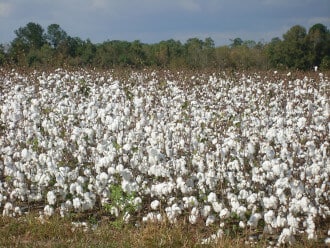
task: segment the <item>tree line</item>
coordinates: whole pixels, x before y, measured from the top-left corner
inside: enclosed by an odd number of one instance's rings
[[[136,40],[131,42],[116,40],[109,40],[96,44],[92,43],[89,39],[83,40],[78,37],[72,37],[57,24],[50,24],[46,30],[39,24],[31,22],[24,26],[14,31],[16,37],[8,45],[0,44],[0,66],[39,67],[69,66],[92,67],[106,69],[120,67],[132,67],[136,68],[149,67],[180,69],[184,68],[195,69],[215,68],[230,69],[257,69],[266,70],[271,68],[308,70],[316,66],[325,70],[330,69],[330,30],[324,25],[319,23],[312,26],[308,31],[300,25],[293,26],[283,35],[282,39],[278,37],[274,38],[268,43],[258,42],[236,38],[232,40],[230,45],[216,47],[214,41],[209,37],[203,40],[198,38],[190,38],[184,43],[172,39],[153,44],[146,44]]]

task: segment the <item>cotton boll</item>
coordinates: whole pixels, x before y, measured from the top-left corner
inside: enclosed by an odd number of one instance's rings
[[[274,147],[268,146],[267,147],[265,150],[265,151],[267,158],[271,160],[274,159],[275,155],[275,150],[272,148]]]
[[[116,217],[120,216],[119,215],[119,211],[117,207],[112,206],[110,210],[110,214],[114,215]]]
[[[53,215],[54,213],[54,208],[48,205],[47,204],[44,208],[44,212],[45,216],[48,216],[49,217]]]
[[[109,177],[107,173],[103,172],[99,175],[99,179],[102,185],[106,185],[108,181]]]
[[[293,232],[297,232],[295,231],[298,230],[299,226],[299,218],[294,217],[290,212],[287,217],[287,224]]]
[[[149,213],[141,219],[143,220],[141,221],[146,222],[150,222],[148,221],[154,222],[156,218],[154,213]]]
[[[223,206],[221,203],[216,202],[212,202],[212,207],[214,211],[214,212],[218,213],[222,210]]]
[[[236,211],[239,216],[241,219],[245,219],[246,218],[245,215],[247,211],[247,208],[244,206],[239,206]]]
[[[247,224],[253,228],[256,228],[258,224],[259,221],[262,217],[260,213],[255,213],[251,215],[247,223]]]
[[[202,217],[206,218],[210,213],[211,211],[211,206],[210,205],[206,205],[201,209],[201,213]]]
[[[238,199],[242,199],[243,200],[247,199],[249,195],[248,191],[244,190],[246,189],[241,189],[243,190],[240,190],[238,197]]]
[[[188,197],[183,197],[182,199],[184,203],[184,207],[187,208],[194,207],[198,205],[198,201],[197,201],[196,197],[192,196]]]
[[[219,217],[222,219],[226,219],[230,217],[230,211],[226,208],[225,208],[221,210],[219,214]]]
[[[256,193],[252,193],[251,195],[246,198],[247,202],[247,203],[252,204],[256,203],[257,199],[258,199],[258,195]]]
[[[217,197],[215,193],[214,192],[210,192],[207,198],[208,200],[208,202],[213,203],[211,202],[216,202],[217,201]]]
[[[181,209],[176,203],[171,206],[166,208],[165,209],[165,210],[167,217],[171,223],[175,223],[177,221],[176,217],[180,214],[181,214]]]
[[[142,201],[141,197],[135,197],[132,202],[133,205],[136,210],[140,210],[142,206],[140,205],[142,205]]]
[[[22,211],[20,207],[16,206],[14,209],[14,214],[17,215],[17,213],[20,217],[22,215]]]
[[[72,201],[74,209],[79,210],[81,209],[81,204],[82,206],[81,200],[77,197],[72,200]]]
[[[306,121],[307,121],[305,117],[302,117],[298,119],[297,124],[298,128],[301,129],[305,127],[306,123]]]
[[[123,217],[123,221],[126,223],[128,223],[131,217],[131,214],[127,212],[126,211]]]
[[[205,224],[207,225],[205,226],[209,226],[213,224],[216,220],[215,216],[211,215],[209,215],[206,220]]]
[[[316,238],[315,225],[314,221],[312,216],[309,215],[306,220],[306,225],[307,227],[306,232],[308,235],[308,239],[314,239]]]
[[[330,237],[329,237],[325,239],[325,243],[326,245],[330,245]]]
[[[197,221],[198,217],[195,215],[191,215],[193,214],[189,215],[188,219],[190,223],[191,224],[195,224]]]
[[[153,200],[155,201],[152,201],[150,205],[151,207],[151,209],[156,210],[159,208],[160,204],[161,203],[157,200]]]
[[[295,242],[295,239],[290,229],[288,228],[284,228],[281,233],[278,239],[277,243],[278,245],[282,245],[288,243],[291,245],[292,244]]]
[[[56,202],[56,196],[54,192],[55,191],[49,191],[47,194],[47,200],[50,205],[54,205]]]
[[[278,200],[275,196],[271,196],[269,197],[264,197],[263,200],[263,204],[266,209],[277,209],[278,201]]]
[[[248,156],[253,157],[256,151],[255,148],[255,144],[251,142],[250,141],[247,145],[247,152]]]
[[[3,216],[9,216],[13,215],[11,213],[13,209],[13,207],[12,203],[8,202],[4,205],[3,214]]]
[[[239,226],[242,230],[243,229],[246,227],[246,224],[242,221],[239,222]]]

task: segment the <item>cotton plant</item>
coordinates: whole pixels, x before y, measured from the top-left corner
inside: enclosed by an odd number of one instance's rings
[[[134,199],[124,199],[123,203],[139,206],[141,221],[161,221],[167,218],[172,222],[185,215],[192,225],[202,220],[208,226],[223,224],[216,239],[232,221],[240,228],[259,229],[264,224],[264,233],[278,234],[278,244],[295,242],[293,236],[303,232],[311,239],[317,238],[317,221],[321,218],[325,219],[330,215],[328,194],[329,188],[329,104],[327,93],[329,82],[325,76],[317,78],[317,85],[311,78],[296,79],[286,78],[280,80],[259,75],[242,75],[238,73],[229,76],[224,73],[188,77],[180,72],[174,75],[167,71],[163,82],[156,72],[133,72],[125,79],[116,79],[110,72],[104,73],[85,70],[71,71],[58,69],[53,72],[24,75],[14,72],[1,75],[5,87],[0,99],[0,208],[5,216],[19,215],[23,208],[15,209],[30,201],[45,205],[41,216],[50,216],[60,211],[61,217],[73,212],[92,211],[96,206],[109,207],[109,213],[125,221],[132,221],[134,213],[112,203],[111,187],[117,187],[124,198],[133,193],[137,194]]]

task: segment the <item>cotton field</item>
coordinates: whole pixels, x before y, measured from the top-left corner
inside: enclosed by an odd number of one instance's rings
[[[0,209],[3,215],[17,217],[35,209],[40,210],[40,218],[56,215],[66,216],[71,213],[104,210],[108,215],[130,223],[154,222],[167,220],[174,223],[181,218],[185,218],[193,225],[201,222],[208,226],[218,226],[218,232],[201,242],[209,242],[225,234],[227,230],[256,230],[256,238],[267,237],[275,244],[293,243],[299,235],[305,235],[310,239],[323,239],[322,243],[330,243],[330,181],[330,84],[326,75],[319,73],[299,77],[275,72],[255,74],[222,72],[205,74],[189,74],[184,72],[150,71],[131,72],[119,78],[114,71],[98,72],[90,70],[68,71],[62,68],[51,72],[36,71],[24,74],[14,71],[0,71]]]

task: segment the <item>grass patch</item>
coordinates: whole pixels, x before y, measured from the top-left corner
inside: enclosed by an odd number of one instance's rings
[[[208,237],[215,232],[215,227],[205,227],[205,223],[197,223],[195,226],[180,220],[177,224],[171,224],[167,222],[142,224],[139,228],[131,225],[124,225],[119,228],[113,226],[108,219],[99,222],[98,227],[94,230],[90,228],[86,229],[82,227],[73,228],[72,219],[55,216],[47,220],[41,221],[38,219],[37,215],[29,214],[30,215],[18,218],[0,217],[0,247],[112,247],[116,248],[133,247],[188,247],[224,248],[227,247],[266,247],[270,244],[265,240],[261,240],[256,243],[247,243],[248,237],[248,233],[239,234],[234,237],[224,235],[217,243],[207,244],[200,244],[202,239]],[[315,241],[310,241],[302,239],[292,247],[322,247],[322,243]]]

